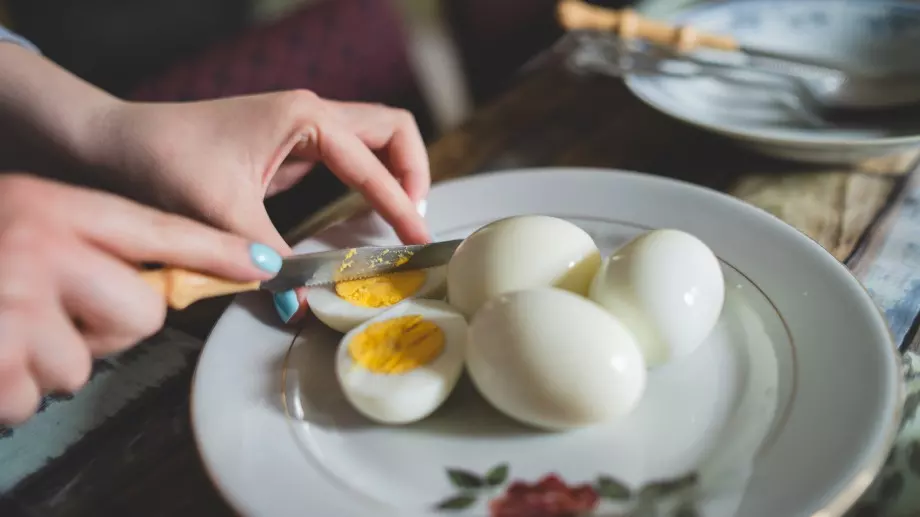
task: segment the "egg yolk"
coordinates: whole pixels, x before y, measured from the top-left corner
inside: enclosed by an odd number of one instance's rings
[[[391,306],[411,296],[420,290],[426,279],[426,272],[417,270],[396,273],[364,279],[336,283],[335,289],[338,296],[355,305],[370,308],[377,308]]]
[[[370,324],[365,330],[357,335],[349,342],[348,351],[353,361],[365,369],[378,374],[401,374],[427,364],[437,358],[443,350],[445,343],[444,331],[434,323],[423,319],[421,315],[408,315]]]

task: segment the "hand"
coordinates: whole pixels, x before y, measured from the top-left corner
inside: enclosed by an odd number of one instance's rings
[[[307,91],[291,91],[183,104],[126,104],[109,115],[107,138],[99,161],[116,175],[124,175],[125,184],[152,195],[148,200],[165,209],[199,218],[218,227],[270,245],[287,255],[291,251],[266,214],[264,198],[294,186],[320,160],[344,183],[360,192],[406,243],[425,243],[429,238],[425,224],[415,207],[427,197],[430,181],[426,149],[412,115],[405,111],[376,105],[325,100]],[[288,292],[275,295],[275,307],[286,322],[303,313],[303,293]]]
[[[91,372],[91,358],[117,352],[156,332],[162,326],[166,308],[164,299],[141,279],[136,270],[140,263],[158,262],[203,271],[244,282],[271,278],[281,267],[280,255],[268,247],[178,216],[166,214],[106,193],[72,187],[23,175],[0,174],[0,423],[24,422],[34,411],[42,394],[52,391],[74,391],[84,384]]]

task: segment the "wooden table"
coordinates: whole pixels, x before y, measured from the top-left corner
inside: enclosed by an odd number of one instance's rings
[[[525,71],[500,99],[477,112],[469,121],[430,146],[431,169],[436,181],[483,171],[536,166],[570,165],[623,168],[664,175],[728,191],[771,211],[807,233],[853,267],[871,249],[878,233],[865,230],[883,228],[885,209],[897,199],[916,158],[912,155],[880,160],[851,169],[803,167],[758,156],[662,116],[635,100],[619,82],[603,77],[578,77],[564,70],[557,58],[551,57]],[[196,517],[233,515],[206,477],[193,442],[187,413],[191,364],[182,373],[147,392],[44,469],[26,480],[0,506],[0,515],[72,516],[117,515],[137,517],[175,515]],[[170,317],[170,325],[203,339],[228,300],[205,303]],[[364,207],[360,200],[351,195],[325,209],[289,232],[293,242]],[[293,197],[271,208],[274,214],[288,220],[305,217],[303,200]]]

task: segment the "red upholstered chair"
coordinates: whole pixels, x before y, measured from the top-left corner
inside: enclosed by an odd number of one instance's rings
[[[144,82],[128,96],[137,100],[190,100],[286,89],[307,88],[325,97],[391,103],[419,109],[420,93],[409,62],[401,20],[389,1],[373,0],[330,0],[304,8],[276,22],[251,29],[177,63],[169,69]]]
[[[129,95],[130,99],[148,101],[184,101],[280,90],[305,88],[327,98],[378,102],[403,107],[414,112],[424,134],[431,134],[431,122],[410,64],[401,19],[388,0],[328,0],[302,9],[276,22],[254,28],[181,61],[165,71],[145,81]],[[268,201],[269,211],[279,229],[289,228],[346,190],[326,169],[318,168],[291,191]],[[298,205],[304,208],[292,211],[289,207]]]

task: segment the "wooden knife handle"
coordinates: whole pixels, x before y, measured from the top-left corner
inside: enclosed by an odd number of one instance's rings
[[[681,53],[694,51],[700,48],[708,48],[726,51],[740,51],[740,45],[733,37],[702,32],[688,26],[677,26],[645,18],[630,9],[615,10],[592,5],[580,0],[561,0],[557,7],[557,16],[562,26],[568,30],[592,30],[613,32],[623,39],[640,39],[662,46],[671,48]]]
[[[169,306],[174,309],[181,310],[202,299],[242,292],[258,290],[260,286],[260,281],[246,282],[232,281],[184,269],[167,267],[155,270],[141,271],[141,276],[146,282],[165,297]]]

